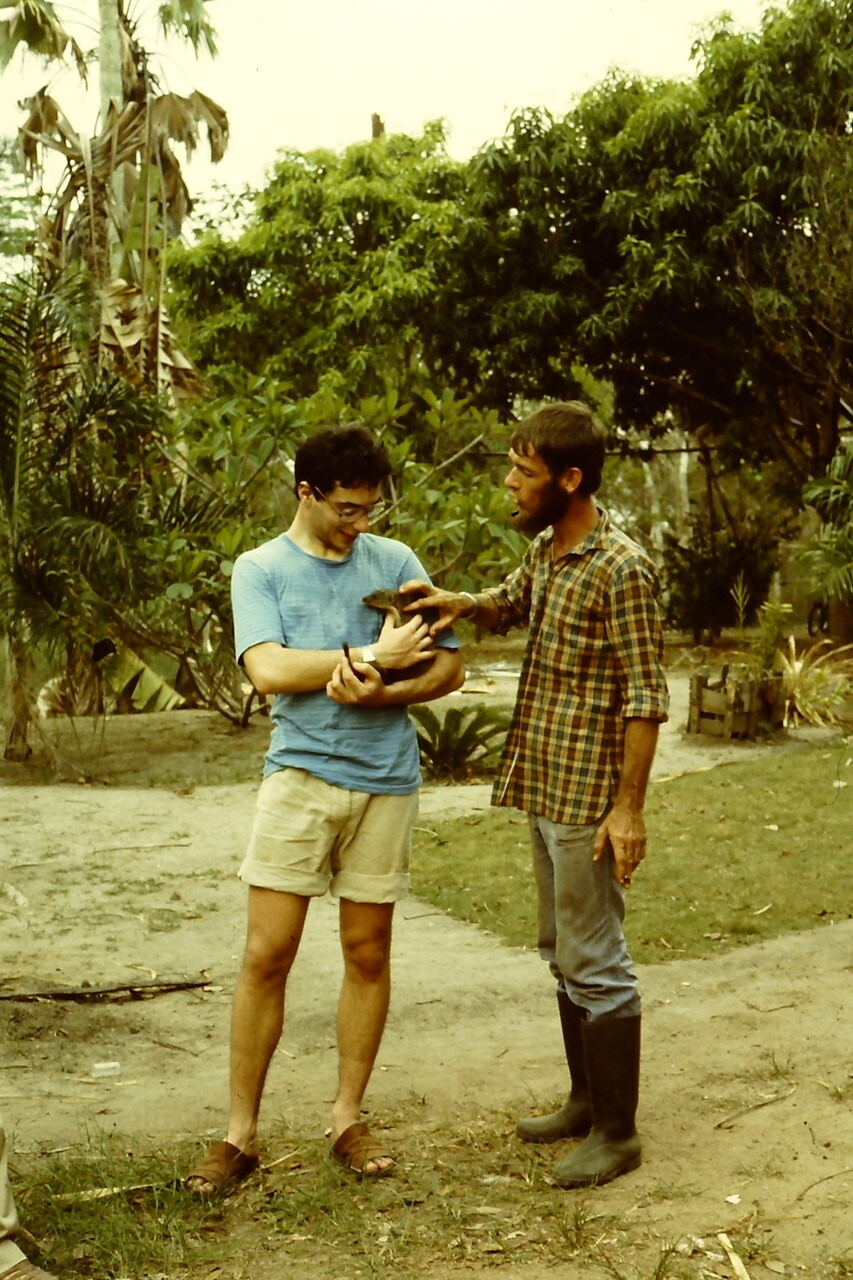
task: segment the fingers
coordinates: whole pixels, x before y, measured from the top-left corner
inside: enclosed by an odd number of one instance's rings
[[[401,633],[399,639],[407,639],[422,629],[425,636],[430,632],[420,614],[415,614],[404,623],[396,625],[393,614],[387,612],[384,617],[380,634],[380,638],[386,638],[393,632]]]
[[[644,848],[630,847],[626,846],[617,851],[614,845],[615,872],[617,880],[624,888],[631,887],[633,875],[643,858],[645,852]]]
[[[614,875],[618,883],[624,888],[631,887],[633,874],[645,855],[646,841],[644,824],[635,818],[631,818],[627,821],[614,809],[601,824],[597,830],[594,847],[594,861],[601,862],[608,854],[612,854]]]
[[[409,612],[421,606],[423,600],[437,596],[437,590],[430,584],[421,580],[410,580],[398,589],[401,595],[412,595],[412,600],[403,606],[403,612]]]
[[[348,704],[366,702],[374,699],[377,691],[383,689],[383,683],[380,675],[371,665],[360,663],[350,664],[343,662],[336,666],[326,686],[327,696],[332,700],[342,704]]]

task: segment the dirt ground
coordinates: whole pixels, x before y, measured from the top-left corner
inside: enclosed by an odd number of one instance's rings
[[[133,785],[133,771],[153,751],[200,762],[229,749],[232,733],[217,717],[195,712],[115,721],[101,759],[112,785],[25,785],[4,765],[0,780],[0,994],[161,979],[204,980],[205,986],[123,1003],[0,1002],[0,1106],[19,1150],[48,1151],[96,1130],[157,1136],[219,1134],[226,1107],[228,1018],[244,930],[244,890],[234,876],[250,824],[255,783],[182,785],[155,788]],[[715,1238],[720,1231],[759,1242],[747,1265],[750,1280],[783,1275],[815,1280],[851,1274],[853,1163],[851,984],[853,921],[697,961],[676,960],[642,969],[645,1049],[639,1123],[646,1141],[643,1167],[598,1192],[607,1213],[638,1214],[665,1240],[681,1239],[699,1278],[739,1276]],[[370,1113],[399,1112],[415,1097],[432,1120],[550,1103],[564,1087],[552,994],[546,970],[532,951],[515,950],[413,898],[401,905],[396,928],[392,1011],[369,1098]],[[340,970],[334,905],[325,899],[314,905],[289,990],[289,1022],[268,1083],[264,1109],[271,1157],[288,1142],[322,1138],[334,1085],[333,1008]],[[781,748],[684,737],[686,678],[675,676],[673,715],[656,760],[656,780],[772,750],[796,750],[802,735]],[[488,804],[485,787],[426,788],[421,819]],[[503,1280],[541,1280],[556,1270],[502,1266]],[[118,1075],[93,1079],[93,1066],[117,1061]]]

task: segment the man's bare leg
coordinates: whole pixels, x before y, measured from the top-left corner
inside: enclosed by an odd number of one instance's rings
[[[248,923],[246,949],[233,1000],[231,1031],[231,1109],[226,1140],[240,1151],[248,1150],[256,1136],[259,1109],[268,1068],[282,1032],[286,981],[298,950],[310,899],[298,895],[250,886],[248,896]],[[213,1188],[201,1178],[190,1177],[187,1181],[189,1188],[203,1195],[212,1193]]]
[[[332,1131],[333,1142],[351,1125],[360,1120],[362,1100],[369,1080],[384,1030],[390,998],[390,954],[394,904],[364,904],[340,899],[340,936],[345,968],[337,1019],[339,1066],[339,1087],[333,1108]],[[364,1172],[375,1173],[390,1166],[394,1161],[389,1157],[367,1162]]]

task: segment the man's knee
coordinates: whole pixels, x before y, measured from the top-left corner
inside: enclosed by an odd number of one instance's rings
[[[251,933],[247,939],[243,962],[243,973],[252,982],[259,985],[283,985],[287,978],[294,962],[298,948],[298,940],[288,939],[281,941],[273,941],[265,936],[253,936]]]
[[[355,974],[361,981],[372,982],[380,980],[389,968],[390,960],[390,935],[382,934],[366,934],[343,937],[341,941],[344,960],[347,969]]]

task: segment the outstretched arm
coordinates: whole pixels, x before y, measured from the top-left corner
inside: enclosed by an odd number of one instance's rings
[[[406,607],[406,612],[415,612],[422,609],[437,609],[440,615],[431,628],[431,633],[435,635],[448,628],[458,619],[470,620],[479,628],[490,631],[500,624],[500,614],[497,606],[490,596],[482,594],[475,595],[466,592],[454,593],[441,590],[424,581],[415,579],[407,582],[400,587],[400,593],[412,595],[412,603]]]

